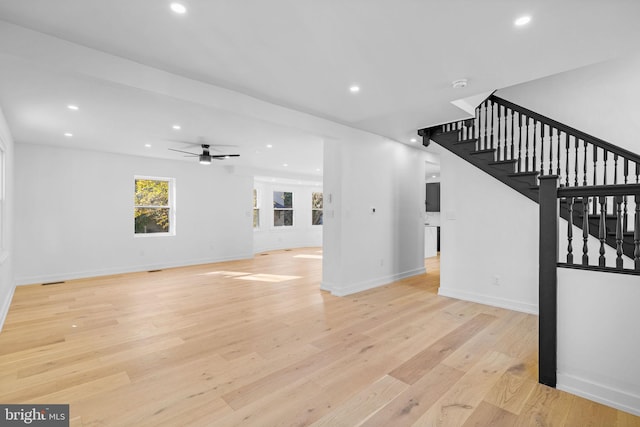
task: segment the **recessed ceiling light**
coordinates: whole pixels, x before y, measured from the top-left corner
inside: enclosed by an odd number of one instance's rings
[[[174,2],[175,3],[171,3],[170,7],[172,11],[178,14],[185,14],[187,10],[185,6],[184,5],[180,3]]]
[[[417,141],[417,139],[415,138],[411,138],[410,141],[412,143],[416,143]]]
[[[174,125],[171,127],[175,130],[180,130],[181,128],[181,126],[179,125]]]
[[[514,22],[514,25],[518,27],[521,27],[526,25],[531,21],[531,17],[527,15],[517,18]]]
[[[436,178],[436,175],[432,175],[432,178]]]
[[[319,168],[316,169],[317,172],[321,172],[321,169]]]
[[[357,85],[353,85],[349,87],[349,91],[352,93],[358,93],[360,91],[360,87]]]
[[[288,167],[288,164],[286,163],[283,164],[284,167]]]
[[[451,83],[453,88],[455,89],[459,89],[464,88],[466,87],[468,83],[467,79],[460,79],[456,80]]]
[[[152,145],[148,143],[144,145],[146,148],[151,148],[152,146]]]
[[[76,111],[80,109],[79,108],[77,105],[73,105],[71,104],[67,106],[68,109]]]
[[[74,135],[71,133],[67,132],[63,134],[65,135],[63,136],[67,137],[71,137]]]
[[[267,148],[271,148],[274,146],[271,144],[267,144],[266,146]]]

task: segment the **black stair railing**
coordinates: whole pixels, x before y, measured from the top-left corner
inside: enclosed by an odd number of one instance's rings
[[[640,275],[640,184],[570,187],[559,187],[558,175],[548,175],[540,177],[539,278],[539,382],[556,387],[557,351],[557,268],[561,267]],[[559,255],[559,238],[558,234],[559,206],[563,203],[567,203],[569,219],[578,214],[582,219],[582,234],[574,237],[572,221],[567,222],[566,251],[563,257]],[[606,255],[605,244],[606,234],[612,234],[615,240],[615,254],[610,266]],[[626,201],[633,205],[633,220],[628,223],[629,230],[624,230],[623,205]],[[589,227],[594,216],[599,225],[598,245],[590,238]],[[632,260],[625,266],[625,244],[631,245]],[[596,201],[598,213],[593,215],[589,207],[590,201]],[[625,240],[625,234],[632,238]],[[581,255],[575,257],[574,251]]]
[[[433,140],[540,204],[539,258],[539,381],[554,388],[556,384],[557,298],[557,268],[561,267],[640,275],[640,156],[491,94],[476,110],[475,117],[419,130],[424,146]],[[560,256],[558,228],[560,218],[567,219],[566,249]],[[574,234],[574,225],[581,230]],[[613,253],[604,246],[614,248]]]
[[[475,118],[461,120],[421,131],[420,135],[442,132],[458,131],[460,140],[476,139],[476,151],[495,150],[494,162],[515,161],[517,172],[537,172],[541,175],[557,175],[561,186],[577,186],[640,183],[640,156],[636,154],[520,106],[492,94],[476,108]]]

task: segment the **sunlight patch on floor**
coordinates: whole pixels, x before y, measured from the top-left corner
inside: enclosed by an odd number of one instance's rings
[[[301,276],[274,275],[270,274],[254,274],[250,275],[246,275],[237,277],[234,279],[242,280],[259,281],[275,283],[282,282],[294,279],[299,279],[303,277]]]
[[[321,259],[324,257],[321,255],[303,254],[298,254],[300,255],[295,255],[294,258],[299,258],[316,259]]]
[[[250,275],[252,273],[243,272],[223,271],[211,271],[213,272],[209,272],[200,274],[201,275],[221,275],[225,277],[234,277]]]

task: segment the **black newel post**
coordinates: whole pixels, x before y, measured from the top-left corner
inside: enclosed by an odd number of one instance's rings
[[[556,387],[556,359],[557,337],[557,273],[558,251],[558,203],[557,194],[558,176],[540,176],[540,191],[539,195],[540,217],[539,260],[539,383],[552,387]]]

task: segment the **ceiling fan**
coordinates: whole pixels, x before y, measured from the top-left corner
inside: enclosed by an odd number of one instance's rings
[[[210,154],[210,144],[200,144],[202,148],[202,154],[195,153],[169,148],[169,150],[173,151],[188,154],[184,157],[199,157],[199,163],[207,165],[210,164],[213,159],[218,160],[222,160],[227,159],[233,157],[239,157],[239,154],[216,154],[214,155]]]

